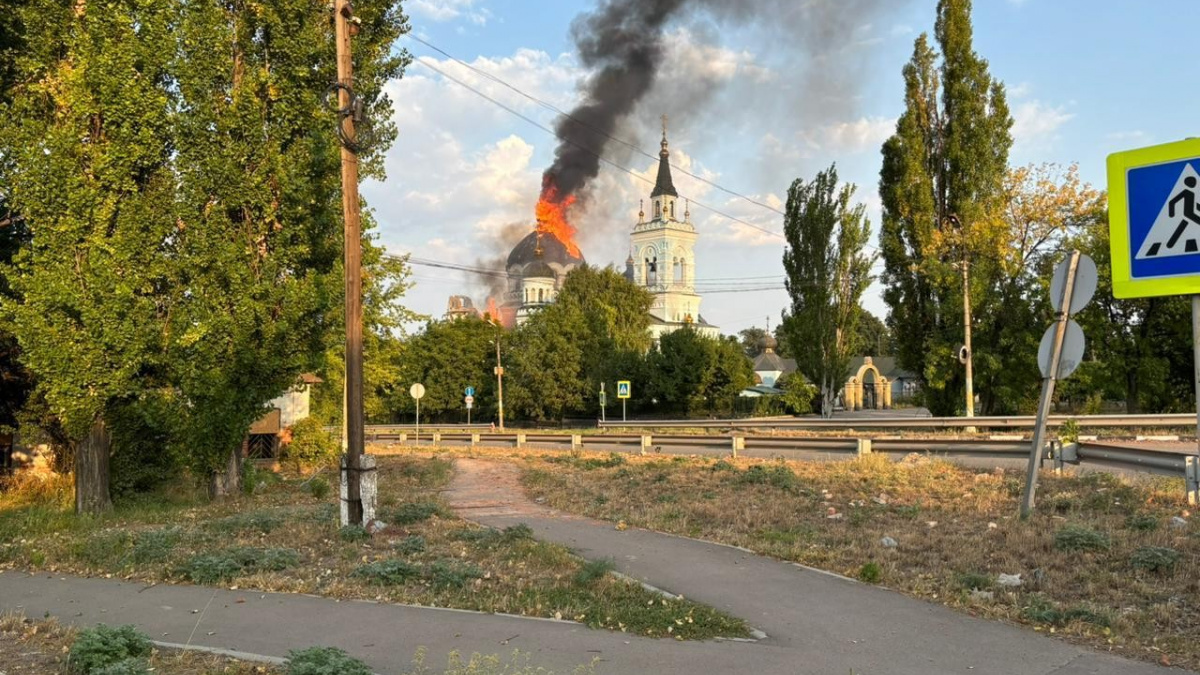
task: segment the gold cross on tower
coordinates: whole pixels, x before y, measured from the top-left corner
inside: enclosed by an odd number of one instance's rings
[[[662,118],[662,124],[663,138],[665,141],[667,130],[668,116],[665,114],[663,114],[661,120]]]

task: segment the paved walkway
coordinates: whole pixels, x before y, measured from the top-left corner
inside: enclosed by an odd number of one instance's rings
[[[619,571],[665,590],[714,606],[748,621],[768,635],[756,648],[777,647],[792,655],[781,669],[755,672],[886,673],[890,675],[944,673],[1066,674],[1071,673],[1165,673],[1171,671],[1094,652],[997,622],[972,618],[943,607],[826,573],[755,555],[741,549],[636,529],[617,531],[612,524],[557,512],[529,501],[519,486],[519,468],[506,462],[459,458],[447,498],[462,516],[499,528],[521,522],[528,524],[539,538],[567,545],[586,558],[613,558]]]
[[[405,672],[416,649],[425,646],[435,667],[448,652],[506,654],[518,649],[531,655],[533,663],[562,672],[599,658],[599,675],[698,675],[707,673],[905,675],[975,674],[1018,675],[1164,675],[1180,673],[1089,651],[1002,624],[979,620],[887,591],[717,545],[638,530],[617,531],[609,524],[561,514],[529,502],[519,490],[517,468],[501,463],[461,460],[448,496],[466,517],[499,527],[525,521],[543,538],[563,543],[588,556],[613,558],[624,573],[741,616],[770,635],[758,643],[655,640],[583,627],[574,623],[293,595],[170,585],[147,586],[125,581],[0,571],[0,611],[22,611],[30,617],[54,616],[77,625],[134,623],[156,640],[276,656],[315,644],[341,647],[387,675]]]

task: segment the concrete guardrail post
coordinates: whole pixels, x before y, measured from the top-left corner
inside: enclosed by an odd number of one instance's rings
[[[432,432],[432,442],[434,446],[440,445],[441,440],[441,432]]]
[[[515,443],[517,448],[521,448],[525,447],[526,443],[526,433],[517,433]]]
[[[1188,504],[1193,506],[1200,505],[1200,458],[1193,456],[1187,456],[1185,459],[1185,479],[1187,494],[1187,500]]]
[[[741,436],[731,436],[731,450],[733,458],[738,458],[738,451],[744,451],[745,447],[745,438]]]
[[[408,435],[406,432],[403,432],[399,434],[399,443],[402,445],[407,443],[407,439]]]
[[[473,432],[471,435],[471,446],[474,447],[480,444],[481,440],[481,434],[477,432]]]
[[[583,439],[582,434],[571,434],[571,450],[581,450],[583,447]]]
[[[641,435],[640,452],[641,455],[646,455],[648,450],[652,444],[652,435]]]
[[[858,438],[856,445],[856,455],[860,457],[872,454],[872,440],[868,438]]]

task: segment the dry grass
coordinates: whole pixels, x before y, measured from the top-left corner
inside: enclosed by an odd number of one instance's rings
[[[879,456],[844,462],[771,462],[693,458],[618,458],[608,462],[602,454],[526,455],[528,489],[553,507],[641,527],[739,545],[772,556],[866,580],[975,614],[1022,624],[1132,657],[1195,668],[1200,662],[1200,529],[1189,519],[1182,528],[1171,524],[1173,516],[1188,518],[1181,481],[1141,477],[1122,479],[1106,473],[1041,477],[1036,516],[1026,523],[1015,517],[1022,484],[1021,471],[973,471],[942,461],[913,457],[899,464]],[[996,584],[999,574],[1021,574],[1022,586],[1014,589]],[[898,542],[894,549],[881,543],[886,536]]]
[[[114,513],[99,517],[76,517],[66,504],[0,495],[0,567],[135,579],[150,582],[180,582],[496,612],[574,620],[592,626],[653,636],[703,639],[718,636],[746,636],[745,623],[694,602],[665,600],[637,585],[607,574],[593,579],[575,578],[585,564],[563,547],[534,540],[526,528],[503,532],[482,529],[453,516],[437,492],[450,480],[451,464],[444,459],[409,456],[379,458],[379,518],[391,525],[376,535],[338,528],[334,493],[317,496],[306,478],[273,479],[256,495],[213,505],[183,489],[119,507]]]
[[[75,638],[76,631],[53,620],[34,621],[18,615],[9,614],[0,616],[0,672],[9,675],[40,675],[65,674],[69,672],[67,657],[68,651]],[[156,675],[282,675],[283,669],[268,665],[246,662],[201,652],[156,649],[149,660],[149,666]]]

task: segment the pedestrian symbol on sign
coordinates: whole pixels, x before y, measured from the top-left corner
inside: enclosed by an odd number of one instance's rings
[[[630,398],[630,381],[619,381],[617,384],[617,397],[620,399],[626,399]]]
[[[1136,256],[1137,260],[1194,254],[1200,253],[1200,214],[1197,209],[1198,196],[1197,192],[1198,174],[1191,164],[1184,164],[1183,169],[1149,230]]]

